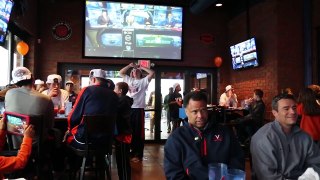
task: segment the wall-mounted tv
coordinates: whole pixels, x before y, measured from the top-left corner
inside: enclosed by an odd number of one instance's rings
[[[260,65],[259,64],[256,47],[256,42],[255,38],[251,38],[247,40],[234,45],[230,46],[230,48],[232,59],[232,66],[234,70],[242,69],[247,68],[253,67],[257,67]]]
[[[150,4],[131,3],[115,1],[105,1],[92,0],[86,1],[85,8],[85,13],[84,46],[84,57],[109,57],[116,58],[153,59],[176,60],[182,60],[182,43],[183,21],[183,8],[175,6]]]
[[[13,7],[13,3],[14,4],[12,0],[0,0],[0,44],[4,43],[4,40],[5,42],[8,26],[8,25],[11,13]]]

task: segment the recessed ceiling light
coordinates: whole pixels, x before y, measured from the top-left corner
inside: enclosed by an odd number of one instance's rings
[[[224,4],[221,3],[218,3],[217,2],[216,7],[220,7]]]

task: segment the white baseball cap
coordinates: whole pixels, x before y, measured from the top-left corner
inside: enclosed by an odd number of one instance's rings
[[[235,89],[231,86],[233,85],[227,85],[225,89],[226,91],[226,92],[232,89]]]
[[[175,83],[174,85],[173,83],[173,91],[175,91],[176,87],[181,85],[179,83]]]
[[[47,79],[46,83],[48,84],[49,83],[53,83],[57,81],[59,84],[62,80],[62,79],[60,75],[56,74],[52,74],[48,76]]]
[[[16,83],[23,80],[28,80],[32,78],[32,74],[29,69],[28,69],[25,67],[18,67],[14,69],[13,68],[12,75],[12,83]]]
[[[43,85],[44,83],[45,82],[39,79],[38,79],[36,80],[35,81],[35,85]]]
[[[94,77],[106,79],[106,74],[104,70],[100,69],[92,69],[89,74],[89,77]]]
[[[69,80],[64,84],[68,85],[66,84],[74,84],[73,81]]]

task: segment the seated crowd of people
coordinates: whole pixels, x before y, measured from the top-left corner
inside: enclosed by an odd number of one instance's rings
[[[315,84],[301,90],[296,101],[292,91],[284,91],[274,97],[271,104],[274,121],[264,124],[264,117],[266,106],[263,101],[264,92],[260,89],[254,89],[252,98],[247,99],[241,104],[248,112],[242,116],[232,116],[228,117],[235,126],[235,130],[218,122],[218,116],[211,117],[207,107],[208,99],[206,93],[199,91],[192,91],[184,95],[182,100],[180,84],[175,83],[165,99],[168,109],[168,133],[172,132],[166,142],[164,149],[164,171],[167,179],[208,179],[208,165],[212,163],[224,163],[230,168],[245,170],[245,155],[241,143],[249,143],[252,160],[252,179],[319,179],[320,167],[320,152],[319,148],[320,130],[320,87]],[[60,75],[54,74],[49,75],[46,82],[37,79],[34,83],[34,78],[30,70],[24,67],[15,68],[12,72],[12,81],[16,87],[5,92],[5,111],[43,117],[42,135],[36,134],[37,127],[31,124],[24,125],[24,136],[10,137],[16,149],[20,149],[16,156],[0,156],[0,179],[12,172],[26,168],[31,163],[30,158],[39,144],[35,143],[36,136],[42,136],[43,152],[40,157],[44,159],[45,164],[40,171],[31,175],[53,179],[60,179],[66,168],[65,160],[67,159],[70,166],[80,167],[81,161],[78,157],[65,150],[65,144],[78,149],[85,149],[86,138],[85,133],[86,125],[83,121],[83,115],[111,115],[117,117],[114,128],[114,140],[116,159],[119,179],[131,179],[131,173],[130,156],[136,163],[143,157],[143,140],[140,136],[140,130],[136,130],[131,118],[132,114],[141,114],[141,108],[133,109],[133,107],[140,107],[134,97],[126,96],[131,89],[129,84],[133,83],[125,73],[129,68],[133,68],[129,76],[140,76],[142,82],[141,85],[146,89],[153,75],[153,70],[142,69],[149,73],[143,80],[141,70],[132,64],[130,64],[121,70],[121,76],[128,81],[115,84],[106,77],[105,71],[101,69],[92,69],[89,74],[89,86],[82,88],[77,95],[73,89],[74,83],[68,80],[65,84],[67,90],[61,89],[62,79]],[[238,100],[232,85],[228,85],[220,98],[219,105],[226,108],[238,106]],[[67,118],[68,129],[65,133],[55,127],[54,117],[59,113],[64,113],[65,106],[68,102],[72,103],[72,109]],[[5,149],[6,143],[7,126],[6,121],[0,119],[0,151]],[[98,146],[104,146],[104,134],[98,134],[90,137],[90,141]],[[184,107],[186,115],[186,121],[180,128],[179,108]],[[170,121],[174,124],[171,132]]]

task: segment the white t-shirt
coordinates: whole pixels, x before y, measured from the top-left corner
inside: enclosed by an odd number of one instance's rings
[[[226,93],[224,93],[220,96],[219,105],[221,106],[236,107],[237,107],[237,103],[238,103],[237,99],[237,95],[235,94],[234,94],[230,97],[231,98],[227,97]]]
[[[60,108],[63,108],[65,106],[65,102],[68,102],[69,100],[69,94],[66,90],[62,89],[60,89],[60,93],[55,97],[51,97],[52,103],[53,101],[54,106],[60,106]],[[42,94],[49,95],[49,91],[48,89],[44,91],[43,90]]]
[[[147,89],[149,84],[148,77],[145,77],[141,79],[135,79],[130,77],[126,75],[123,79],[128,85],[129,87],[128,96],[132,98],[133,98],[133,103],[132,108],[145,108],[146,104],[145,102],[146,92]]]

